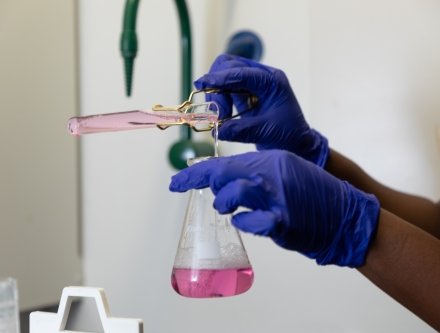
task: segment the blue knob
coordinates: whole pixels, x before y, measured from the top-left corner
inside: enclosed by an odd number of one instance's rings
[[[250,31],[240,31],[231,37],[229,41],[226,53],[228,54],[241,56],[242,57],[256,61],[258,61],[262,58],[263,48],[262,43],[259,37],[254,33]]]

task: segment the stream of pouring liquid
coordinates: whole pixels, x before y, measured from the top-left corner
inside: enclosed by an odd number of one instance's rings
[[[216,120],[214,123],[213,133],[214,141],[214,157],[219,157],[218,144],[218,127],[219,129],[218,123]]]
[[[218,116],[205,113],[203,114],[185,114],[174,112],[164,112],[135,110],[133,111],[113,113],[70,118],[67,124],[67,129],[69,133],[75,136],[94,133],[111,132],[155,127],[159,123],[184,122],[192,125],[196,125],[202,123],[217,123]]]

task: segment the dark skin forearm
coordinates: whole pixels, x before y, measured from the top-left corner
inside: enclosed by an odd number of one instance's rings
[[[345,180],[357,188],[365,192],[374,194],[379,200],[381,207],[396,215],[427,232],[440,240],[440,204],[436,204],[427,199],[399,192],[391,189],[377,182],[368,175],[358,166],[353,162],[332,149],[329,158],[324,169],[341,180]]]
[[[376,237],[372,240],[364,264],[357,269],[381,289],[435,329],[440,332],[440,241],[429,234],[385,210],[381,209]]]
[[[341,180],[345,180],[365,192],[374,194],[378,199],[382,208],[379,220],[377,233],[371,242],[365,262],[358,270],[381,289],[434,328],[440,331],[440,218],[440,203],[436,204],[427,199],[395,191],[375,181],[353,162],[340,154],[332,150],[325,169]]]

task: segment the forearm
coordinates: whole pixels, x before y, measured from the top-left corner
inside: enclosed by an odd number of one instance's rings
[[[440,331],[440,241],[427,233],[415,227],[396,216],[382,209],[379,221],[377,235],[372,241],[364,264],[357,269],[382,290],[434,328]]]
[[[337,152],[332,150],[326,165],[325,169],[339,179],[347,181],[357,188],[365,192],[374,194],[378,199],[382,208],[387,210],[436,237],[440,239],[440,205],[434,203],[427,199],[399,192],[386,187],[374,180],[353,162]]]

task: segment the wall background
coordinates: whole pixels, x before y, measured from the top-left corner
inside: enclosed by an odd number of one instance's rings
[[[77,55],[76,50],[76,12],[74,0],[59,1],[55,0],[24,1],[0,0],[0,228],[0,277],[12,276],[18,280],[20,299],[20,311],[29,311],[59,303],[60,292],[64,286],[81,284],[82,278],[82,266],[79,221],[79,178],[78,165],[79,161],[78,144],[66,134],[65,126],[67,119],[77,114],[78,108]]]
[[[399,190],[417,194],[438,200],[440,196],[440,95],[438,91],[440,84],[440,19],[440,3],[429,0],[416,1],[380,0],[354,2],[342,0],[328,2],[322,1],[312,1],[311,11],[312,99],[312,123],[329,137],[332,146],[346,154],[365,168],[368,172],[379,180]]]
[[[319,266],[296,253],[281,250],[269,240],[243,234],[243,239],[256,274],[255,285],[243,296],[216,300],[195,300],[179,297],[170,286],[170,275],[188,196],[168,192],[169,179],[174,173],[167,161],[168,148],[179,136],[176,128],[164,132],[152,130],[91,135],[81,138],[82,158],[84,285],[105,287],[114,316],[143,318],[146,332],[267,332],[271,331],[318,332],[433,332],[430,328],[375,287],[355,270]],[[351,157],[379,180],[401,190],[421,194],[438,200],[440,196],[440,128],[440,96],[437,92],[440,78],[440,5],[434,0],[378,1],[319,0],[271,1],[254,0],[224,1],[188,0],[194,39],[194,79],[206,72],[217,54],[222,52],[231,33],[241,28],[249,28],[261,35],[265,45],[264,62],[285,70],[310,123],[328,137],[332,147]],[[138,19],[139,54],[136,60],[133,98],[124,98],[123,68],[118,49],[124,1],[79,0],[81,114],[85,115],[151,106],[157,103],[179,104],[179,58],[177,15],[172,1],[155,0],[141,1]],[[78,312],[77,327],[93,324],[93,312],[85,302]],[[221,143],[223,156],[251,150],[253,146]]]

